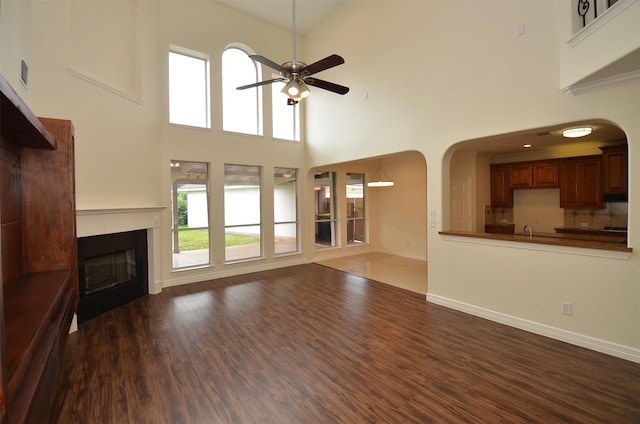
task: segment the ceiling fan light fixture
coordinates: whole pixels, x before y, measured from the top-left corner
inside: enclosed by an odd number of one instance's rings
[[[571,128],[562,130],[562,133],[563,137],[570,138],[578,138],[590,135],[593,129],[592,127],[579,127],[577,128]]]
[[[302,80],[296,78],[292,78],[284,87],[281,92],[290,98],[297,101],[307,97],[310,93],[310,91],[306,85]]]

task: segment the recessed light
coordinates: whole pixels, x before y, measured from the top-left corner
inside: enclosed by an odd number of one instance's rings
[[[592,128],[590,127],[580,127],[578,128],[573,128],[562,130],[562,135],[567,138],[576,138],[583,137],[588,135],[592,133]]]
[[[527,149],[532,147],[532,145],[530,144],[525,144],[524,143],[523,148],[527,148]]]

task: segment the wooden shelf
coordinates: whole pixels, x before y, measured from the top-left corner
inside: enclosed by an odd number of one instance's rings
[[[20,143],[20,147],[26,147],[48,149],[56,149],[56,141],[39,120],[24,103],[2,75],[0,75],[0,111],[0,129],[3,137],[6,137]]]
[[[42,337],[45,329],[44,323],[49,322],[67,286],[70,276],[70,271],[54,271],[25,275],[13,284],[4,287],[5,309],[5,327],[7,370],[7,378],[10,386],[14,376],[21,374],[21,367],[26,363],[30,362],[32,351]]]
[[[0,298],[3,311],[0,316],[0,424],[31,422],[47,422],[57,378],[61,368],[63,353],[72,319],[77,305],[78,283],[75,219],[74,138],[72,121],[36,117],[0,74],[0,180],[3,184],[0,193],[1,285]]]
[[[73,291],[69,284],[72,273],[70,270],[27,274],[13,284],[5,286],[4,293],[7,384],[7,402],[12,405],[9,418],[13,421],[19,421],[30,413],[33,407],[30,403],[37,391],[43,389],[41,382],[46,375],[45,371],[53,357],[58,362],[61,358],[61,347],[66,339],[72,317]],[[47,404],[44,408],[49,409]]]

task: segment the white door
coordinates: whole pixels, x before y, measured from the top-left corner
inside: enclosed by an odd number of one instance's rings
[[[470,209],[471,195],[469,188],[469,179],[450,180],[450,218],[451,230],[456,231],[466,231],[470,232],[472,230]]]

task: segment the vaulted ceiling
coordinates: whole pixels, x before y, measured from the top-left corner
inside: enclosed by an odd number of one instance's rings
[[[290,31],[292,27],[292,0],[215,0],[220,3],[251,16],[258,18]],[[296,25],[297,33],[301,35],[307,34],[323,20],[348,0],[295,0],[296,16]]]

